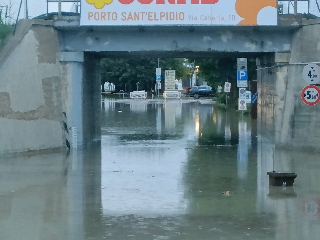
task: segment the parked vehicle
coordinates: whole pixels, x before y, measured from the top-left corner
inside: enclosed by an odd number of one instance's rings
[[[213,96],[213,92],[211,87],[209,86],[194,86],[189,90],[188,94],[189,96],[193,96],[196,100],[197,99],[204,96]]]

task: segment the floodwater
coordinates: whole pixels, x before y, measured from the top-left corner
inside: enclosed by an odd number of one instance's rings
[[[258,123],[247,115],[243,116],[234,110],[217,110],[212,103],[193,101],[121,100],[105,99],[102,103],[102,132],[101,143],[86,149],[74,151],[70,154],[58,153],[10,158],[1,158],[0,163],[0,240],[80,240],[84,239],[139,240],[155,240],[260,239],[288,239],[307,240],[320,239],[320,169],[319,156],[315,153],[287,151],[275,148],[271,139],[257,133]],[[269,187],[267,172],[274,170],[279,171],[290,171],[298,174],[293,187]]]

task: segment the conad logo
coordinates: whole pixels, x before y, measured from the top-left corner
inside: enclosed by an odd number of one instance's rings
[[[101,9],[106,5],[112,4],[113,0],[86,0],[88,4],[93,4],[95,8],[100,9]],[[215,4],[220,0],[201,0],[201,3],[200,2],[200,0],[191,0],[191,4]],[[186,0],[177,0],[177,3],[176,2],[176,0],[167,0],[168,3],[171,4],[181,4],[185,5],[186,4]],[[131,3],[136,0],[117,0],[122,4],[126,4],[125,5],[131,4]],[[144,4],[149,4],[153,2],[154,0],[141,0],[137,0],[139,3]],[[165,0],[155,0],[156,4],[161,5],[165,4]]]

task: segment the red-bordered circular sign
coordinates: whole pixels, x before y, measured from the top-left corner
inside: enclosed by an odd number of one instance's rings
[[[302,90],[301,97],[304,103],[308,105],[313,105],[317,104],[320,100],[320,90],[315,86],[307,86]]]

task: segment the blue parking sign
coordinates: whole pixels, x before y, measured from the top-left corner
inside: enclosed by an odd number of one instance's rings
[[[242,80],[248,80],[247,70],[238,70],[237,73],[237,80],[241,81]]]

